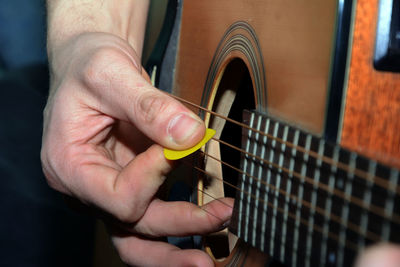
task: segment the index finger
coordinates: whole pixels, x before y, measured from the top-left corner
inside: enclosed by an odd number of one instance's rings
[[[156,199],[151,202],[142,218],[136,223],[132,229],[134,232],[154,237],[171,236],[185,236],[199,234],[206,234],[220,230],[228,225],[232,212],[234,200],[230,198],[223,198],[214,200],[207,204],[201,207],[189,202],[185,202],[181,201],[177,202],[167,202]]]
[[[141,74],[133,63],[131,58],[114,47],[106,47],[96,51],[87,65],[86,69],[81,74],[85,85],[93,92],[99,102],[98,107],[101,113],[109,115],[117,119],[127,121],[133,124],[145,134],[157,143],[165,147],[178,150],[186,149],[196,144],[204,136],[205,126],[202,120],[191,111],[178,101],[169,96],[151,85]]]
[[[90,150],[86,153],[76,153],[75,160],[79,161],[78,166],[73,167],[72,179],[68,179],[68,188],[73,188],[76,196],[85,201],[93,204],[103,210],[111,214],[123,222],[135,222],[142,217],[152,199],[165,179],[166,174],[172,169],[172,162],[166,160],[159,145],[153,145],[148,149],[137,156],[123,168],[119,169],[115,167],[115,163]]]

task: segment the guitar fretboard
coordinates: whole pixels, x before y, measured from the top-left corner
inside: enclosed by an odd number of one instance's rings
[[[385,166],[342,148],[301,130],[258,113],[244,111],[244,123],[252,129],[242,128],[242,149],[247,152],[242,154],[241,167],[244,173],[239,178],[238,189],[230,230],[248,243],[288,266],[351,266],[358,252],[372,243],[383,241],[400,242],[400,222],[399,171]]]

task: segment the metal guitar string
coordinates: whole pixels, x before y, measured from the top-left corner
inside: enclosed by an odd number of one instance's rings
[[[316,212],[326,217],[328,217],[323,209],[316,207],[309,202],[304,200],[301,200],[293,194],[289,194],[283,190],[279,189],[272,185],[262,181],[259,181],[270,189],[281,194],[289,197],[293,200],[301,203],[305,206],[311,209],[315,209]],[[374,241],[379,241],[380,237],[374,233],[367,231],[365,236],[361,232],[359,226],[353,223],[349,222],[346,223],[342,221],[340,217],[333,214],[329,214],[329,218],[336,222],[342,226],[347,225],[348,228],[364,237],[367,237]],[[228,186],[233,188],[238,191],[242,192],[255,200],[263,203],[267,203],[264,199],[258,198],[253,194],[247,191],[243,190],[232,184],[224,180],[224,179],[211,174],[196,166],[191,166],[199,172],[201,172],[213,179],[219,180]],[[205,153],[205,155],[231,168],[238,169],[224,162],[219,160],[212,156]],[[244,175],[250,178],[257,179],[256,177],[245,172],[240,170],[237,171]]]
[[[390,183],[383,178],[376,175],[372,176],[367,172],[363,170],[355,168],[351,168],[348,164],[343,163],[323,155],[319,155],[319,154],[313,151],[305,149],[302,147],[294,144],[290,142],[285,141],[278,137],[275,137],[269,134],[253,128],[243,123],[234,120],[228,117],[219,114],[213,111],[179,97],[172,94],[166,93],[170,96],[184,103],[209,113],[212,115],[216,116],[229,122],[252,131],[261,135],[267,137],[296,150],[309,155],[314,158],[322,161],[330,165],[334,166],[347,172],[352,172],[356,175],[368,181],[373,182],[379,185],[383,188],[394,192],[400,195],[400,187],[395,185],[387,185]],[[250,153],[243,150],[242,154],[243,153],[248,155]],[[235,149],[240,150],[242,149],[236,147]],[[222,140],[218,140],[219,142],[223,142]]]
[[[372,177],[365,171],[351,168],[347,164],[336,161],[328,157],[324,156],[312,151],[307,150],[299,146],[253,128],[243,123],[236,121],[200,106],[178,97],[171,95],[173,97],[185,103],[210,113],[227,121],[253,131],[276,141],[289,147],[294,148],[315,158],[337,167],[348,172],[351,170],[358,176],[367,180],[375,179],[375,183],[386,189],[391,189],[398,193],[400,192],[400,188],[396,186],[394,189],[388,187],[389,182],[378,176]],[[335,194],[339,196],[343,199],[348,200],[342,191],[330,188],[326,185],[320,182],[316,182],[311,178],[289,170],[274,163],[259,157],[242,149],[218,139],[213,138],[213,140],[227,146],[251,157],[255,158],[284,172],[295,177],[300,178],[313,185],[317,185],[324,190],[331,194]],[[384,210],[374,205],[366,205],[361,199],[351,196],[349,201],[363,208],[367,209],[380,216],[400,224],[400,216],[394,213],[392,218],[385,214]],[[278,189],[241,170],[202,151],[204,155],[225,165],[239,173],[241,173],[258,181],[275,191],[280,191],[281,194],[288,195],[291,199],[300,200],[295,196],[282,191],[282,189]],[[240,191],[249,196],[257,201],[266,202],[253,195],[222,179],[214,176],[196,166],[190,166],[195,168],[198,172],[202,172],[211,178],[219,180],[236,190]],[[347,222],[347,227],[357,233],[374,241],[379,241],[380,237],[374,233],[366,231],[365,235],[360,231],[360,227],[350,222]],[[317,207],[306,201],[302,200],[301,203],[310,208],[312,208],[317,212],[326,217],[325,213],[322,209]],[[330,218],[343,226],[345,224],[340,217],[330,214]],[[357,245],[348,241],[346,241],[351,243],[345,245],[357,250]],[[266,204],[282,213],[285,211],[278,207],[273,207],[271,203]],[[337,235],[329,233],[330,238],[337,240],[339,239]],[[216,200],[216,198],[198,188],[196,189]],[[318,226],[313,226],[314,229],[322,233],[322,229]],[[301,223],[308,226],[308,222],[300,218]],[[289,212],[289,216],[294,217],[296,216]],[[220,201],[228,206],[230,205]]]
[[[355,251],[358,251],[358,245],[353,242],[349,240],[341,242],[338,235],[330,232],[328,232],[328,237],[334,240],[344,246]],[[208,177],[220,180],[224,183],[231,187],[239,189],[235,186],[227,182],[220,178],[213,177],[212,175],[206,173],[204,170],[184,161],[183,163],[190,167],[194,167],[195,170],[202,173],[205,173]],[[224,202],[220,199],[213,196],[205,191],[198,188],[196,189],[191,185],[186,184],[191,188],[200,192],[204,193],[212,199],[220,202],[234,210],[235,208]],[[288,211],[288,212],[284,211],[281,207],[274,207],[271,203],[260,200],[265,203],[270,207],[277,210],[278,212],[283,214],[286,213],[293,219],[296,220],[296,215]],[[323,234],[323,229],[317,225],[314,224],[312,227],[314,230]],[[302,218],[298,218],[300,219],[300,223],[306,226],[310,226],[309,225],[308,221]],[[208,211],[204,210],[201,206],[197,206],[201,209],[205,211],[209,214],[221,220],[222,222],[222,219]],[[256,199],[255,196],[245,191],[243,192],[251,197],[251,198]],[[254,219],[252,215],[250,215],[249,218]],[[380,241],[378,239],[372,241]]]
[[[384,209],[381,208],[373,204],[367,204],[361,199],[357,197],[351,196],[346,196],[343,191],[334,188],[330,188],[325,183],[317,182],[310,177],[306,176],[294,171],[292,171],[273,162],[264,159],[254,154],[245,151],[221,140],[213,139],[213,140],[223,144],[232,148],[242,153],[244,153],[259,160],[266,164],[273,166],[274,168],[282,170],[285,173],[289,175],[294,176],[300,179],[304,179],[304,181],[314,186],[316,185],[320,188],[329,193],[337,196],[344,200],[347,200],[361,208],[366,209],[374,213],[379,216],[383,217],[387,219],[391,219],[397,223],[400,223],[400,215],[394,213],[392,219],[390,216],[386,215]],[[206,153],[206,156],[210,157],[231,168],[234,166],[229,166],[224,162]],[[269,185],[257,177],[251,176],[256,181],[269,186]],[[234,168],[235,172],[239,169]],[[245,175],[250,177],[248,173]]]
[[[296,177],[296,178],[303,179],[308,183],[315,186],[316,185],[320,188],[329,193],[334,193],[337,197],[338,195],[341,199],[348,200],[349,197],[350,202],[362,208],[367,209],[372,212],[379,216],[386,218],[391,219],[400,224],[400,215],[394,213],[392,219],[387,215],[385,215],[385,211],[381,208],[375,205],[371,204],[366,204],[362,199],[352,196],[346,197],[344,191],[329,188],[326,184],[320,182],[316,182],[311,178],[290,170],[277,164],[264,159],[260,157],[235,146],[221,140],[215,138],[211,138],[214,140],[240,152],[256,159],[283,171],[283,172]],[[383,188],[387,190],[393,189],[386,186],[388,182],[381,178],[377,176],[370,178],[367,172],[359,170],[364,177],[360,177],[369,180],[374,179],[374,182],[379,185]],[[245,127],[251,130],[253,129],[245,124],[244,124],[223,116],[194,104],[191,105],[198,107],[215,115],[240,126]],[[292,149],[293,148],[299,147],[283,140],[262,132],[258,130],[254,129],[254,131],[276,140],[287,145],[291,144]],[[322,156],[310,150],[309,152],[317,155],[320,160],[327,158],[332,162],[336,162],[335,161],[325,156]],[[394,190],[396,194],[400,194],[400,187],[396,186]],[[346,167],[345,171],[349,171],[350,167],[346,164],[337,162]],[[260,181],[260,179],[254,177],[256,181]],[[302,148],[305,154],[307,150]],[[185,103],[191,103],[185,100],[184,99]],[[354,173],[358,175],[355,171]]]
[[[257,181],[266,186],[274,191],[286,196],[290,198],[294,201],[302,203],[305,206],[311,209],[314,209],[318,213],[326,217],[326,212],[322,209],[305,200],[301,200],[293,194],[289,194],[285,191],[261,180],[254,176],[218,159],[208,154],[203,152],[204,155],[215,160],[228,167],[244,175]],[[197,170],[205,173],[208,177],[219,180],[231,187],[232,187],[241,192],[252,197],[255,201],[265,202],[263,199],[254,197],[250,193],[240,189],[239,188],[224,180],[223,179],[207,173],[207,172],[201,169],[196,166],[192,166]],[[355,232],[359,233],[359,226],[351,222],[347,222],[347,227]],[[329,217],[341,225],[345,225],[346,223],[342,221],[340,217],[333,214],[329,214]],[[379,236],[371,232],[369,238],[377,242],[380,238]],[[398,218],[395,219],[385,215],[377,214],[377,215],[393,221],[398,222]]]

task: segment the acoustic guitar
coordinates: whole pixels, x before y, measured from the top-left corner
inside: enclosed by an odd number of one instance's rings
[[[204,238],[204,247],[219,266],[262,266],[274,261],[289,266],[351,266],[359,252],[369,245],[379,242],[400,242],[400,189],[399,185],[400,149],[400,97],[399,50],[399,2],[384,0],[251,0],[184,0],[183,5],[173,90],[172,94],[181,100],[203,117],[208,127],[215,129],[217,133],[204,149],[191,158],[182,161],[188,165],[198,183],[196,191],[198,205],[223,196],[235,197],[234,211],[229,230]]]

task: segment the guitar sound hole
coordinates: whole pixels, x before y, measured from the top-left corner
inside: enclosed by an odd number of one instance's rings
[[[218,91],[223,90],[226,85],[225,80],[229,80],[228,84],[231,84],[233,80],[237,85],[236,92],[236,96],[229,112],[228,117],[236,121],[242,122],[242,113],[244,109],[252,110],[255,109],[254,92],[250,75],[246,66],[241,60],[236,59],[229,64],[224,74]],[[220,139],[238,148],[241,148],[242,131],[241,127],[228,121],[222,131]],[[230,185],[237,185],[239,173],[228,165],[222,164],[223,179],[228,183],[224,183],[224,188],[225,196],[234,198],[237,190]],[[225,145],[221,144],[220,146],[221,152],[221,160],[226,163],[238,169],[240,169],[241,152]]]
[[[255,109],[255,100],[251,77],[245,63],[240,59],[234,59],[228,65],[225,70],[222,78],[217,90],[216,96],[213,105],[213,110],[224,116],[228,117],[238,122],[242,122],[242,112],[245,108],[250,110]],[[241,148],[242,131],[241,127],[233,123],[226,121],[222,129],[217,129],[217,136],[219,133],[219,139],[237,148],[235,149],[221,143],[219,145],[219,155],[221,162],[222,177],[225,182],[223,184],[223,196],[228,197],[235,198],[236,194],[236,187],[238,183],[238,179],[240,174],[236,169],[240,169],[241,153],[238,149]],[[213,255],[217,259],[222,259],[227,257],[236,241],[228,240],[227,232],[223,232],[207,238],[207,243]],[[217,120],[222,120],[215,116],[210,123],[211,126],[218,125]]]

